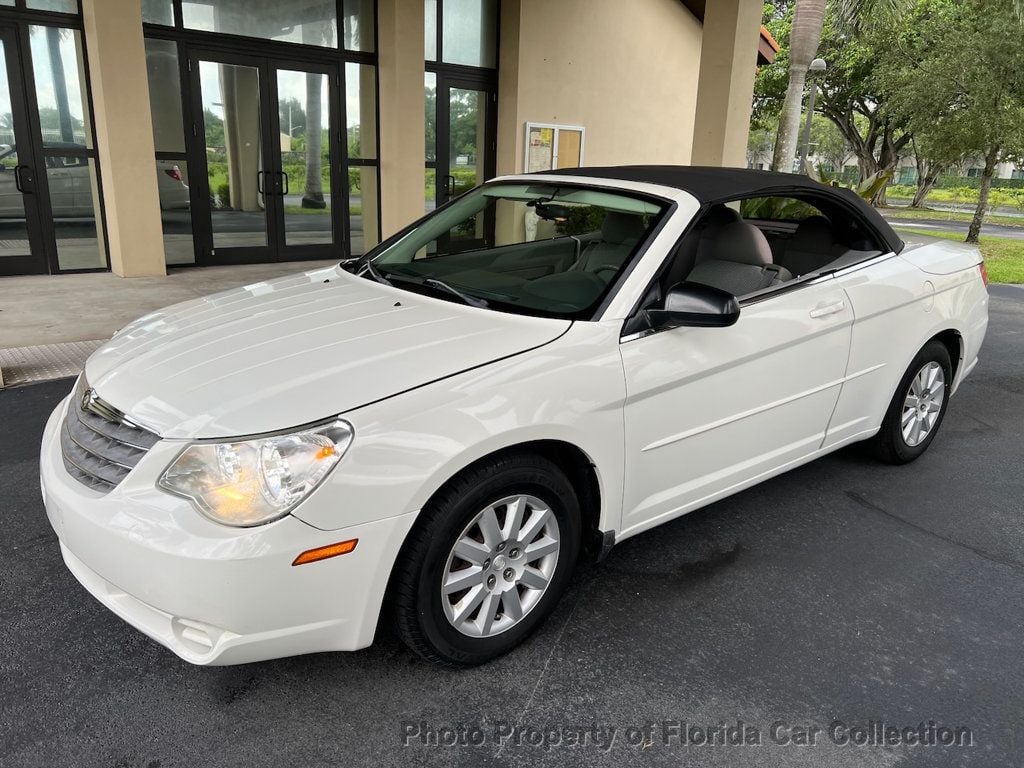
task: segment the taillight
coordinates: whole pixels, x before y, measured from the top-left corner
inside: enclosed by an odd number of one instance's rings
[[[985,286],[989,286],[989,278],[986,266],[983,260],[979,265],[980,274],[982,279]]]
[[[176,165],[169,169],[165,169],[164,172],[174,180],[180,182],[182,181],[182,176],[179,167]]]

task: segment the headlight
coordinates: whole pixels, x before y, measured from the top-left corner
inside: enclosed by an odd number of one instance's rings
[[[323,426],[291,434],[271,436],[240,441],[199,443],[191,445],[182,452],[161,476],[157,486],[167,491],[188,498],[199,511],[218,522],[241,527],[265,524],[285,515],[311,493],[339,461],[352,440],[353,432],[349,424],[339,419]]]

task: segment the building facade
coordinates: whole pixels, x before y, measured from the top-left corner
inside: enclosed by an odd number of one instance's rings
[[[762,4],[751,0],[349,0],[0,0],[0,275],[108,270],[125,277],[163,275],[168,267],[355,257],[434,207],[493,175],[580,165],[670,163],[744,166]]]

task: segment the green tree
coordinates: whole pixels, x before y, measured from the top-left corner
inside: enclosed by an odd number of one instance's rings
[[[880,57],[878,78],[893,112],[920,141],[922,154],[931,155],[935,162],[949,164],[962,155],[984,156],[978,204],[966,240],[976,244],[983,223],[998,161],[1024,155],[1024,47],[1010,42],[1019,37],[1021,29],[1014,5],[1008,0],[918,0],[911,15],[913,20]]]

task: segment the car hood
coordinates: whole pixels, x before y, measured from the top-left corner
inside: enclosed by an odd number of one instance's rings
[[[565,333],[572,321],[521,316],[474,308],[385,286],[332,267],[242,287],[169,307],[134,321],[93,354],[86,364],[86,377],[98,396],[133,420],[167,438],[229,437],[282,430],[318,421],[486,363],[543,345]]]

